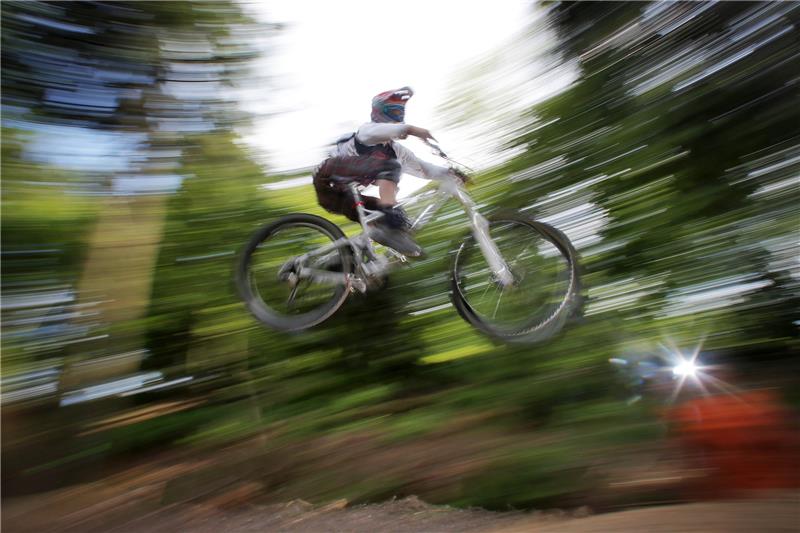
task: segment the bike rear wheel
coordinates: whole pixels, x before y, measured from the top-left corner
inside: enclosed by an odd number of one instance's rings
[[[295,331],[312,327],[330,317],[344,303],[350,289],[346,283],[322,283],[300,276],[299,268],[305,267],[338,275],[351,273],[352,251],[348,246],[331,247],[325,254],[317,251],[337,240],[346,238],[338,226],[323,218],[308,214],[291,214],[261,228],[255,232],[241,254],[236,271],[236,282],[240,295],[250,312],[263,324],[282,331]]]
[[[463,319],[482,332],[505,341],[530,343],[542,341],[556,334],[580,304],[580,286],[577,253],[565,235],[553,227],[517,213],[511,213],[489,219],[489,234],[511,270],[514,280],[512,286],[504,287],[494,278],[491,270],[473,236],[469,235],[455,252],[452,274],[452,297],[454,305]]]

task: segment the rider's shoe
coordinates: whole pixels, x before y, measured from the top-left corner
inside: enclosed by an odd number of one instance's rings
[[[423,254],[423,250],[414,240],[411,236],[408,230],[411,224],[401,207],[391,207],[381,208],[385,216],[370,225],[369,232],[370,238],[377,242],[395,250],[404,255],[412,257],[418,257]]]
[[[421,256],[423,252],[422,248],[418,245],[406,230],[389,228],[384,224],[375,223],[370,228],[370,238],[383,245],[393,249],[406,256],[415,257]]]

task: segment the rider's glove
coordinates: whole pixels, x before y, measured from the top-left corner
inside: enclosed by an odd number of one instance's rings
[[[471,177],[459,169],[453,168],[450,171],[452,175],[458,179],[461,183],[465,185],[471,182]]]

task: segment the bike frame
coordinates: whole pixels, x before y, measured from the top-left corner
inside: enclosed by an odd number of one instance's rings
[[[387,273],[398,261],[403,264],[407,261],[405,256],[389,248],[384,256],[377,254],[369,237],[370,231],[370,223],[385,215],[380,212],[365,209],[358,189],[354,182],[347,184],[355,200],[360,222],[363,232],[351,238],[342,238],[311,252],[298,256],[291,261],[298,279],[309,279],[315,282],[336,285],[345,285],[361,292],[367,292],[367,279],[377,277]],[[434,219],[439,210],[451,199],[458,201],[464,209],[469,221],[472,233],[492,272],[495,280],[503,287],[511,286],[514,281],[511,271],[490,236],[488,221],[479,212],[476,204],[456,178],[446,177],[436,180],[438,186],[436,190],[412,196],[400,202],[402,206],[414,205],[422,201],[428,196],[432,197],[417,217],[412,221],[412,229],[419,231]],[[331,255],[333,251],[342,247],[351,247],[355,263],[355,273],[337,273],[309,267],[305,264],[311,257]]]

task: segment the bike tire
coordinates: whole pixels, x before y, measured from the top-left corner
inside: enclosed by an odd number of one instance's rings
[[[578,255],[574,247],[564,233],[548,224],[536,221],[522,213],[512,212],[499,214],[488,219],[490,231],[504,224],[515,225],[539,239],[549,247],[551,256],[557,255],[564,268],[563,288],[548,307],[531,313],[529,317],[510,327],[500,327],[479,312],[466,294],[463,270],[469,254],[481,254],[473,235],[469,233],[455,250],[451,272],[451,299],[460,316],[477,330],[493,338],[506,342],[531,344],[544,341],[556,335],[563,327],[568,319],[579,311],[582,301]]]
[[[267,303],[258,289],[254,287],[253,274],[254,256],[261,246],[283,230],[294,227],[300,227],[318,232],[332,242],[346,237],[339,227],[326,219],[310,214],[297,213],[284,216],[277,220],[258,229],[251,237],[240,254],[235,273],[236,285],[241,298],[252,315],[263,324],[274,329],[288,332],[304,330],[319,324],[334,314],[343,304],[349,293],[349,287],[345,285],[335,286],[329,298],[309,311],[297,314],[287,314],[273,308]],[[338,247],[341,272],[351,273],[353,260],[352,250],[348,247]],[[276,286],[280,285],[281,281],[275,278]]]

